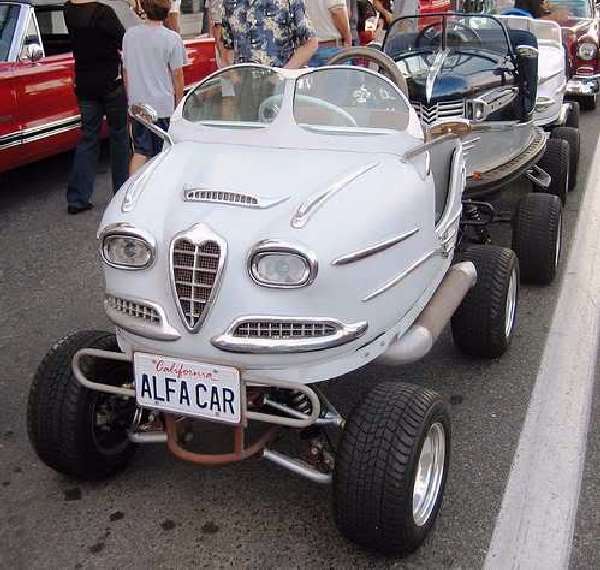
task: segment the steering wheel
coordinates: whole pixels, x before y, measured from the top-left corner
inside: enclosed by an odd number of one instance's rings
[[[296,102],[319,107],[335,114],[343,123],[338,126],[356,127],[358,126],[352,115],[340,107],[332,103],[316,97],[301,95],[296,95],[294,101]],[[259,108],[258,117],[261,122],[272,122],[280,110],[283,94],[277,94],[269,97],[262,102]]]
[[[357,46],[343,50],[331,58],[326,65],[340,65],[347,62],[352,62],[356,59],[364,60],[377,66],[377,71],[389,79],[408,97],[408,89],[406,80],[398,68],[395,62],[387,55],[377,49],[361,46]]]

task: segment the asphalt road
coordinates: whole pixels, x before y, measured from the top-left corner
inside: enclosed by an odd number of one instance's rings
[[[71,155],[65,155],[2,175],[0,179],[0,404],[0,568],[180,568],[189,567],[316,568],[385,567],[410,568],[478,568],[483,566],[540,360],[561,279],[547,288],[522,287],[516,336],[509,352],[497,361],[475,361],[458,354],[447,332],[424,361],[401,369],[370,366],[331,383],[330,395],[344,412],[379,379],[403,379],[439,390],[451,403],[453,434],[451,471],[443,508],[432,535],[417,553],[403,560],[367,554],[340,537],[330,517],[330,491],[257,459],[225,468],[204,469],[177,461],[161,446],[143,446],[128,469],[114,480],[97,484],[82,484],[54,473],[37,459],[28,443],[25,424],[26,399],[33,372],[52,342],[72,329],[110,328],[102,309],[103,282],[96,254],[95,233],[102,211],[110,198],[106,156],[103,160],[94,198],[97,209],[75,217],[66,216],[64,193]],[[600,464],[600,448],[591,431],[571,567],[600,568],[600,491],[597,475]],[[600,112],[582,115],[582,155],[577,188],[570,197],[564,215],[568,249],[586,177],[600,129]],[[600,403],[597,396],[593,408],[592,430],[600,430]],[[516,187],[506,201],[509,207],[524,188]],[[509,233],[500,229],[497,240],[509,244]]]

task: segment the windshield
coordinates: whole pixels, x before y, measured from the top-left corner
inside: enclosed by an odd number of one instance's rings
[[[19,13],[19,6],[14,4],[0,4],[0,61],[7,61],[9,56],[10,50]]]
[[[408,105],[393,84],[375,74],[360,68],[345,66],[335,68],[316,70],[297,79],[294,96],[294,119],[298,125],[306,127],[343,127],[357,129],[382,129],[405,130],[408,124],[409,116]]]
[[[447,14],[436,16],[413,16],[399,19],[392,24],[385,39],[383,49],[385,53],[397,61],[415,54],[432,53],[445,49],[452,53],[465,53],[484,52],[505,57],[509,52],[509,45],[505,31],[501,23],[492,17],[479,14],[475,15],[461,15]]]
[[[560,23],[564,23],[572,20],[589,19],[593,17],[591,4],[586,0],[548,0],[545,4],[545,8],[547,12],[542,18]]]
[[[259,126],[271,122],[278,114],[281,105],[272,105],[273,101],[281,101],[285,82],[284,78],[274,69],[258,66],[242,66],[228,69],[214,75],[196,87],[187,98],[182,111],[183,118],[189,121],[211,123],[224,123],[235,126]]]

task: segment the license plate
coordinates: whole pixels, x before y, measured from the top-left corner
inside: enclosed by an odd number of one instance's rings
[[[233,367],[220,366],[143,353],[134,353],[134,364],[136,400],[140,406],[228,423],[237,424],[241,423],[241,392],[239,371]]]

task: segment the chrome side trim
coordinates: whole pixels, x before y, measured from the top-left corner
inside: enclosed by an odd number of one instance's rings
[[[375,298],[400,283],[400,282],[432,257],[440,253],[440,249],[435,249],[421,257],[405,270],[379,288],[365,296],[362,300],[362,302],[367,302]]]
[[[98,230],[97,237],[99,241],[99,254],[103,262],[110,266],[119,269],[130,270],[141,270],[150,268],[153,264],[157,255],[157,248],[156,241],[152,235],[145,230],[138,228],[126,222],[119,222],[106,225]],[[104,238],[111,235],[130,236],[142,240],[148,245],[151,251],[151,259],[145,266],[137,267],[126,266],[113,263],[107,259],[104,253]]]
[[[355,262],[363,259],[386,250],[418,233],[420,230],[419,226],[414,228],[404,233],[384,241],[379,242],[373,245],[339,257],[335,259],[330,263],[333,265],[343,265]]]
[[[264,240],[257,243],[250,251],[248,256],[247,265],[248,274],[254,282],[258,285],[266,287],[287,289],[304,287],[313,283],[318,273],[318,260],[313,252],[305,248],[290,243],[277,240]],[[261,257],[270,253],[284,253],[299,256],[307,263],[307,271],[302,281],[295,284],[278,284],[261,280],[258,275],[257,264]]]
[[[121,207],[122,214],[129,212],[133,209],[152,174],[165,159],[171,151],[172,147],[167,147],[158,155],[153,158],[125,182],[126,183],[122,186],[126,188]]]
[[[400,157],[401,162],[407,162],[424,153],[428,151],[432,148],[437,145],[453,139],[461,139],[456,133],[446,133],[428,142],[422,143],[407,151]]]
[[[164,310],[159,304],[143,299],[135,299],[119,294],[107,292],[104,299],[104,308],[107,315],[113,324],[134,334],[150,339],[168,341],[173,341],[178,340],[181,336],[176,329],[171,326],[168,321]],[[113,309],[110,305],[109,297],[115,297],[124,298],[128,301],[145,305],[153,309],[159,316],[159,323],[151,323],[135,317],[131,317],[119,311]]]
[[[299,206],[291,220],[291,225],[293,228],[300,229],[304,227],[308,221],[323,204],[351,183],[365,174],[369,171],[379,166],[381,162],[373,162],[363,166],[343,177],[329,186],[325,191],[316,193],[311,196]]]
[[[75,115],[70,117],[52,122],[39,126],[17,131],[0,136],[0,150],[19,145],[26,144],[79,128],[81,124],[81,115]]]
[[[261,197],[243,192],[238,192],[229,190],[213,188],[208,186],[195,186],[184,184],[183,188],[184,202],[196,202],[213,203],[255,209],[264,209],[272,207],[289,199],[289,196],[277,198],[271,198]]]
[[[209,314],[220,288],[227,257],[227,244],[226,240],[216,233],[207,225],[203,223],[198,223],[186,230],[177,234],[172,238],[169,249],[169,275],[172,292],[179,315],[187,330],[191,333],[197,333],[202,326]],[[205,304],[200,317],[193,327],[190,327],[180,301],[176,286],[175,279],[174,257],[173,252],[175,244],[180,239],[188,240],[198,247],[208,241],[214,241],[219,245],[220,251],[218,266],[215,278],[208,301]]]
[[[363,335],[368,327],[367,321],[350,324],[345,324],[336,319],[308,317],[288,317],[251,315],[236,319],[229,327],[224,334],[211,338],[211,344],[222,351],[241,353],[266,354],[296,353],[322,350],[335,347],[352,341]],[[294,339],[283,339],[279,340],[241,337],[233,336],[238,325],[248,320],[255,321],[290,322],[316,322],[321,323],[326,322],[337,329],[337,334],[323,337]]]
[[[449,53],[449,49],[443,49],[436,52],[435,58],[433,63],[429,69],[428,74],[426,80],[426,98],[428,103],[430,102],[432,95],[433,91],[433,87],[436,79],[443,66],[445,60]]]

